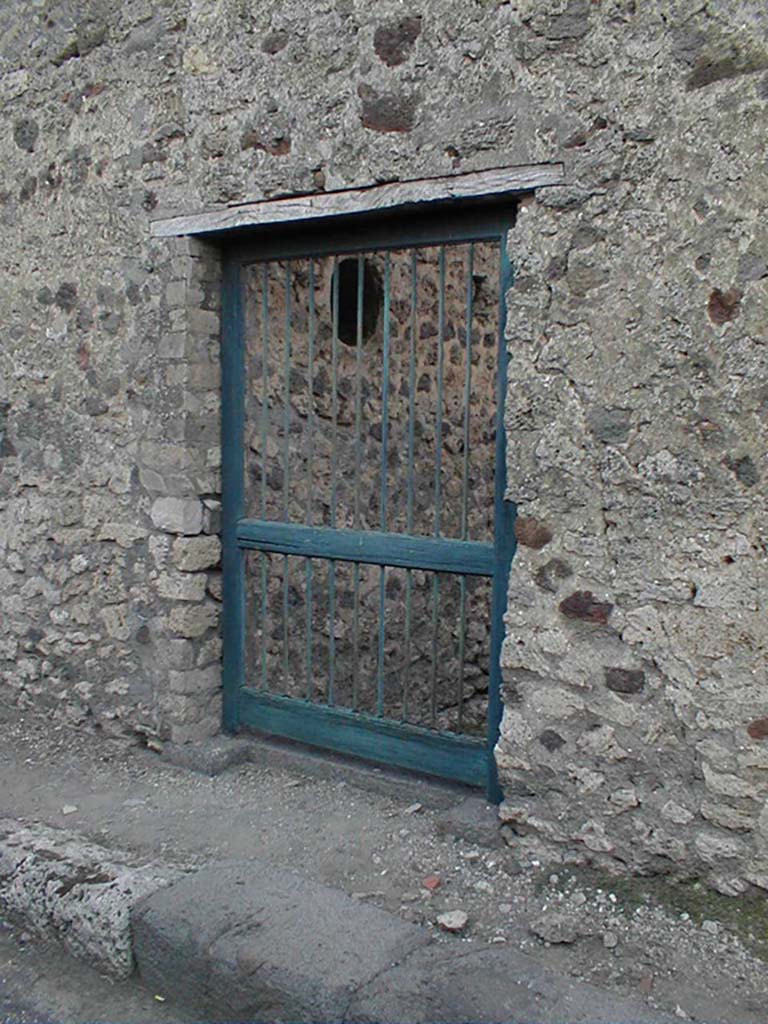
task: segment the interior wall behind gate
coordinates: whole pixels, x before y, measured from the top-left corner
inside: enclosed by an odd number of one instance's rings
[[[0,282],[0,670],[3,698],[118,735],[191,740],[218,728],[218,301],[216,256],[206,246],[149,241],[151,218],[265,196],[508,164],[564,160],[568,185],[540,191],[521,211],[511,243],[517,281],[510,295],[509,496],[520,508],[503,659],[507,692],[498,756],[509,839],[537,853],[612,862],[637,869],[703,872],[725,891],[768,885],[768,702],[765,683],[766,503],[766,120],[768,57],[762,0],[701,8],[655,0],[383,3],[205,2],[13,3],[0,11],[0,98],[3,103]]]
[[[375,252],[354,256],[256,262],[245,268],[245,515],[296,524],[493,543],[500,252],[496,241]],[[379,595],[379,566],[336,564],[253,554],[246,562],[246,671],[248,686],[376,713],[379,675],[386,716],[422,726],[487,735],[491,609],[491,587],[489,578],[465,577],[463,597],[457,575],[435,573],[388,568],[383,603]],[[379,666],[378,633],[384,619],[382,660]],[[283,609],[287,571],[289,616]],[[362,285],[358,344],[358,285]]]

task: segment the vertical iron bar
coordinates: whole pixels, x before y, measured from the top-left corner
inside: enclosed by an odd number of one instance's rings
[[[387,517],[388,483],[388,448],[389,426],[388,408],[389,400],[389,377],[391,333],[390,315],[391,299],[391,257],[388,251],[385,256],[385,293],[383,314],[384,318],[383,346],[382,389],[382,431],[380,514],[380,523],[382,531],[386,531]]]
[[[339,316],[339,263],[335,258],[333,273],[333,292],[334,296],[333,307],[331,348],[332,352],[332,439],[331,462],[331,490],[330,525],[332,529],[336,527],[337,497],[338,445],[338,338]]]
[[[338,336],[339,314],[339,263],[335,256],[333,268],[333,304],[332,327],[332,431],[330,527],[335,530],[337,511],[338,431]],[[335,700],[335,662],[336,656],[335,633],[336,603],[336,562],[330,559],[328,580],[329,592],[329,678],[327,702],[332,706]]]
[[[437,378],[436,447],[435,482],[435,507],[434,536],[439,537],[441,532],[442,496],[442,456],[443,434],[444,364],[445,302],[445,246],[441,246],[439,257],[439,276]]]
[[[458,699],[457,732],[461,733],[463,728],[464,679],[465,669],[466,629],[466,575],[461,575],[459,579],[460,593],[460,609],[459,616],[460,620],[459,635],[459,666]]]
[[[359,627],[359,620],[360,602],[359,598],[360,582],[360,563],[355,562],[353,566],[353,620],[352,624],[353,638],[353,668],[352,691],[352,709],[357,711],[359,694],[360,660]]]
[[[307,478],[306,513],[306,524],[312,526],[313,512],[314,424],[314,396],[313,389],[314,367],[314,349],[316,330],[315,285],[314,259],[310,257],[309,264],[309,323],[307,380],[308,402]],[[313,564],[310,557],[305,560],[306,580],[306,697],[310,701],[313,696]]]
[[[289,633],[288,629],[289,613],[289,596],[288,577],[289,571],[288,556],[284,554],[283,559],[283,676],[284,692],[288,694],[289,678]]]
[[[356,334],[355,371],[355,483],[354,508],[354,529],[360,529],[360,498],[362,447],[362,348],[364,289],[364,260],[363,256],[358,256],[357,265],[357,311]]]
[[[268,297],[269,281],[269,264],[265,262],[262,269],[262,391],[261,446],[262,471],[261,480],[261,514],[263,519],[267,519],[267,475],[268,403],[269,379],[268,371],[269,305]],[[268,575],[267,554],[261,550],[259,554],[260,571],[262,640],[261,653],[261,690],[268,690],[267,639],[267,609]]]
[[[283,456],[283,507],[285,522],[289,521],[290,457],[289,437],[290,429],[290,371],[291,349],[291,263],[289,259],[285,265],[285,325],[284,348],[284,375]],[[284,692],[288,694],[289,682],[289,633],[288,629],[289,615],[289,572],[288,555],[283,555],[283,680]]]
[[[407,534],[412,534],[414,527],[414,456],[415,424],[415,348],[417,313],[417,254],[415,248],[411,253],[411,307],[409,341],[409,358],[407,478],[406,528]],[[411,679],[412,609],[412,569],[406,569],[405,621],[405,670],[403,675],[402,715],[405,722],[408,718],[408,703]]]
[[[474,244],[470,243],[468,251],[466,324],[465,343],[464,417],[463,430],[463,470],[462,491],[461,540],[467,540],[468,518],[468,492],[470,433],[471,366],[471,351],[473,312],[473,287]]]
[[[261,574],[261,610],[262,632],[261,669],[261,690],[268,690],[267,653],[267,625],[268,603],[267,597],[268,593],[268,557],[265,552],[260,551],[259,555]]]
[[[437,362],[437,396],[436,437],[435,490],[435,509],[434,530],[435,538],[441,535],[442,470],[444,363],[445,305],[445,279],[446,275],[445,246],[441,244],[439,255],[438,345]],[[436,572],[433,576],[432,641],[432,670],[430,704],[430,723],[434,729],[436,722],[438,648],[438,615],[440,595],[440,578]]]
[[[414,249],[411,254],[411,309],[409,343],[409,400],[408,423],[408,452],[407,507],[406,512],[408,533],[412,533],[414,514],[414,486],[415,418],[416,362],[415,357],[417,313],[417,255]]]
[[[473,315],[473,276],[474,244],[470,243],[468,250],[465,352],[464,408],[463,439],[462,502],[460,535],[462,540],[467,540],[468,522],[468,491],[469,469],[471,376],[471,350]],[[457,731],[462,732],[463,723],[464,683],[466,639],[466,575],[461,575],[460,580],[459,666],[458,695],[458,712]]]
[[[388,251],[385,256],[385,267],[383,323],[382,411],[380,511],[380,529],[386,531],[387,517],[388,448],[389,422],[388,404],[389,400],[390,349],[391,333],[390,315],[391,297],[391,257]],[[386,567],[380,566],[379,605],[378,667],[377,680],[377,713],[382,716],[384,709],[384,670],[385,624]]]
[[[362,345],[364,289],[364,258],[358,255],[357,276],[357,313],[356,336],[355,377],[355,462],[354,529],[360,530],[360,508],[362,444],[361,440],[362,428]],[[357,709],[358,699],[360,670],[359,615],[360,564],[355,562],[353,572],[353,661],[352,708]]]
[[[269,264],[264,262],[262,272],[262,389],[261,444],[262,469],[261,482],[261,510],[262,518],[266,519],[267,509],[267,448],[268,426],[268,390],[269,386],[268,371],[269,304],[268,299],[269,277]]]
[[[284,363],[283,427],[283,512],[285,521],[289,521],[289,495],[290,483],[289,476],[290,470],[289,463],[290,455],[289,444],[290,422],[290,371],[291,349],[291,262],[286,260],[285,267],[284,298],[285,306]]]
[[[314,258],[309,259],[309,322],[307,379],[308,401],[307,473],[306,518],[307,525],[312,525],[313,517],[314,422],[314,393],[313,389],[314,367],[314,350],[316,330],[315,284]]]

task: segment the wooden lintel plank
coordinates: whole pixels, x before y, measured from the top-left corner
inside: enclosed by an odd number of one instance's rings
[[[494,169],[442,177],[395,182],[374,186],[254,202],[198,214],[155,220],[150,228],[154,237],[172,237],[211,234],[235,229],[386,210],[398,207],[456,199],[465,199],[497,196],[564,183],[564,166],[561,162]]]

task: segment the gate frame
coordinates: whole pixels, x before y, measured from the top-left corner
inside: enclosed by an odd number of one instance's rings
[[[494,754],[502,714],[500,661],[510,568],[515,549],[515,505],[505,498],[507,483],[504,415],[509,359],[505,338],[507,293],[514,282],[507,240],[514,223],[518,196],[456,200],[401,206],[378,212],[366,212],[269,225],[220,233],[216,239],[222,246],[223,268],[221,357],[222,403],[223,728],[233,734],[244,726],[323,748],[484,787],[491,803],[502,800]],[[494,524],[487,732],[484,742],[456,734],[441,733],[357,712],[248,689],[245,668],[245,556],[248,550],[237,524],[244,518],[245,332],[242,267],[256,261],[355,253],[471,242],[496,241],[500,248]]]

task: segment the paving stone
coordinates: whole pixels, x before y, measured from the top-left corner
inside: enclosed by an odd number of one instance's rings
[[[6,819],[0,822],[0,907],[22,919],[38,934],[58,939],[69,952],[116,978],[127,978],[134,969],[131,940],[130,911],[138,900],[179,876],[179,870],[167,866],[134,864],[128,854],[103,847],[74,832]]]
[[[468,1021],[506,1024],[664,1024],[674,1019],[650,1010],[644,1003],[615,996],[542,967],[533,959],[508,947],[495,945],[489,947],[473,948],[459,956],[441,944],[416,951],[405,963],[374,980],[352,1000],[348,1017],[350,1021],[382,1022],[397,1021],[401,1024],[419,1024],[438,1021],[442,1024],[464,1024]]]
[[[231,767],[247,762],[251,756],[251,745],[250,740],[222,735],[198,742],[189,744],[168,743],[163,746],[162,758],[171,763],[208,776],[217,776]],[[190,673],[196,675],[201,673]]]

